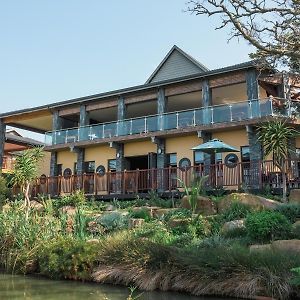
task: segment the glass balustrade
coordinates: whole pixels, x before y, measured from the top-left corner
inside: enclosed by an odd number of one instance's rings
[[[110,138],[121,136],[143,134],[149,132],[164,131],[168,130],[186,128],[195,126],[208,125],[219,123],[236,122],[259,117],[275,115],[287,115],[287,111],[282,109],[277,108],[272,104],[272,100],[267,99],[263,100],[256,100],[240,102],[230,104],[201,108],[190,110],[166,113],[162,115],[156,115],[114,122],[92,125],[71,129],[67,129],[50,132],[45,133],[45,144],[52,145],[99,139]]]

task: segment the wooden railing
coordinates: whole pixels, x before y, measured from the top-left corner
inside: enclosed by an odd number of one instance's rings
[[[2,169],[5,170],[13,170],[15,162],[15,160],[13,158],[9,157],[3,157]]]
[[[239,163],[227,167],[225,164],[195,166],[185,169],[181,169],[177,167],[172,167],[161,169],[156,169],[134,170],[119,172],[108,172],[102,176],[98,174],[85,174],[78,176],[74,175],[66,177],[61,176],[53,177],[42,177],[37,180],[32,189],[32,196],[36,196],[39,194],[48,194],[52,196],[57,196],[65,194],[69,194],[79,189],[83,190],[86,195],[117,195],[146,193],[150,191],[166,192],[170,192],[183,189],[178,178],[187,186],[191,186],[194,179],[206,176],[208,177],[205,183],[207,189],[211,189],[222,188],[235,190],[239,188],[248,189],[260,189],[267,186],[274,189],[282,187],[282,174],[272,161],[251,161],[253,162]],[[300,187],[300,161],[287,161],[286,167],[287,183],[289,188]],[[14,192],[15,194],[19,191],[15,188]]]

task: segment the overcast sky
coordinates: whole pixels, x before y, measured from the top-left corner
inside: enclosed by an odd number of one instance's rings
[[[216,19],[211,19],[204,16],[197,16],[184,12],[186,8],[186,0],[123,0],[115,1],[93,0],[0,0],[0,35],[1,39],[0,56],[0,92],[1,112],[5,112],[64,100],[125,87],[144,83],[149,76],[170,49],[175,44],[211,69],[238,63],[248,60],[248,54],[251,50],[247,43],[235,41],[227,44],[228,31],[215,31]]]

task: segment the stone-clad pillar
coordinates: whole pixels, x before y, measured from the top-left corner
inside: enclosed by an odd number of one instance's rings
[[[212,90],[209,85],[209,81],[208,79],[204,79],[202,82],[202,104],[204,109],[203,110],[203,123],[206,124],[211,124],[212,119],[211,112],[209,108],[212,104]]]
[[[215,159],[214,155],[211,155],[207,153],[204,153],[204,173],[205,175],[209,175],[210,173],[210,166],[213,164],[215,164]],[[203,143],[205,143],[211,140],[212,138],[212,133],[207,131],[199,131],[198,133],[198,137],[202,139]]]
[[[263,152],[261,144],[258,140],[258,134],[256,128],[252,126],[248,125],[247,124],[246,129],[248,137],[249,147],[250,162],[249,171],[249,176],[250,180],[249,184],[251,189],[260,189],[261,187],[261,166],[261,162],[263,158]]]
[[[122,96],[121,95],[118,99],[117,116],[118,121],[121,121],[125,119],[126,117],[126,109],[125,98]]]
[[[255,69],[248,69],[246,73],[246,75],[247,97],[249,102],[249,117],[252,118],[256,118],[260,116],[260,112],[259,101],[258,102],[259,96],[258,73]]]
[[[85,126],[90,124],[89,112],[86,111],[86,107],[85,105],[81,105],[80,107],[80,111],[79,126]]]
[[[166,98],[164,89],[160,87],[158,90],[157,95],[157,105],[158,123],[158,130],[159,130],[163,131],[165,127],[164,125],[165,123],[164,115],[163,114],[167,112],[167,98]]]
[[[77,153],[77,175],[81,175],[85,173],[85,149],[83,148],[76,148],[75,152]]]
[[[0,174],[2,174],[3,161],[4,153],[5,139],[6,141],[5,135],[6,129],[6,125],[2,119],[0,119]]]
[[[122,184],[123,172],[125,168],[124,148],[124,144],[122,143],[111,142],[109,145],[110,145],[110,147],[115,149],[116,151],[116,179],[115,177],[116,183],[116,189],[114,192],[118,194],[121,194],[122,192]]]

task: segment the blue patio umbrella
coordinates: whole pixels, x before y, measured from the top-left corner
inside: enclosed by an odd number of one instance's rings
[[[234,147],[229,145],[218,139],[213,139],[205,143],[199,145],[192,148],[192,150],[196,150],[204,152],[209,154],[213,154],[227,152],[239,152],[239,150]]]

